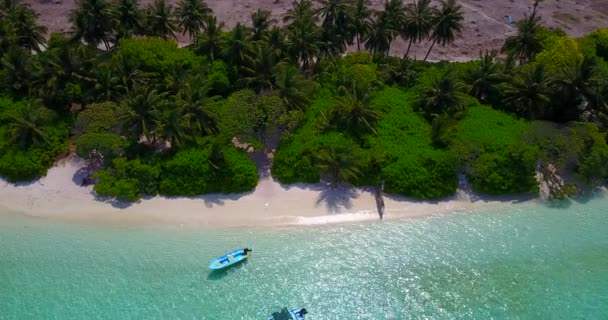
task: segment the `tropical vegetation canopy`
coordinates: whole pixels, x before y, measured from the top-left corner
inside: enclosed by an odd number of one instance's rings
[[[68,34],[48,34],[37,22],[38,15],[26,4],[11,0],[0,2],[0,176],[10,181],[27,181],[43,176],[56,159],[73,151],[90,163],[98,195],[133,201],[145,195],[191,196],[211,192],[246,192],[257,186],[258,168],[252,160],[254,153],[273,153],[272,176],[284,184],[297,182],[384,186],[386,192],[424,199],[435,199],[453,195],[464,177],[477,192],[495,195],[538,192],[538,173],[556,186],[554,196],[564,197],[608,182],[608,146],[605,139],[608,126],[608,30],[598,30],[583,38],[571,39],[561,31],[546,28],[535,12],[517,23],[517,32],[506,40],[501,52],[481,52],[479,60],[463,63],[415,61],[409,57],[410,47],[429,44],[425,60],[436,46],[450,46],[463,30],[464,16],[458,1],[386,0],[380,10],[373,10],[369,0],[296,0],[282,18],[260,9],[251,14],[251,22],[228,27],[216,18],[204,0],[181,0],[174,7],[164,0],[156,0],[144,8],[135,0],[79,0],[70,17],[72,28]],[[404,58],[390,56],[391,46],[398,37],[404,39],[408,49]],[[174,39],[181,34],[193,42],[180,48]],[[566,172],[567,181],[556,178]]]

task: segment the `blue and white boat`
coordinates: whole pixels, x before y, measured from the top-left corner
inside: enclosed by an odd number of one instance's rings
[[[283,308],[280,312],[276,312],[271,315],[272,316],[267,319],[270,320],[305,320],[305,315],[307,314],[307,310],[304,308],[295,308],[288,310],[287,308]]]
[[[218,270],[226,268],[234,265],[244,261],[249,257],[249,253],[253,250],[246,248],[240,248],[233,251],[215,259],[209,265],[209,269],[214,270]]]

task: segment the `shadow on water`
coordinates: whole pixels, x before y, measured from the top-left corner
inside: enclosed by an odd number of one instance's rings
[[[235,265],[230,266],[226,268],[218,270],[213,270],[208,274],[207,279],[208,280],[213,280],[211,281],[220,280],[231,274],[236,272],[241,269],[247,264],[248,264],[248,260],[246,258],[244,261]]]

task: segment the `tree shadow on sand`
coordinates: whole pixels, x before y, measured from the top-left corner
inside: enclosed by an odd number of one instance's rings
[[[324,204],[327,210],[332,214],[339,213],[341,209],[350,209],[353,207],[352,200],[359,197],[359,191],[352,187],[348,186],[332,187],[325,184],[321,189],[318,197],[316,201],[316,205],[317,207]]]

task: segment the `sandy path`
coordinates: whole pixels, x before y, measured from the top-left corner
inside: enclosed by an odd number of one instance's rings
[[[463,7],[465,19],[463,35],[451,46],[442,48],[438,46],[431,54],[429,59],[438,60],[468,60],[472,58],[476,58],[481,50],[500,48],[504,40],[513,29],[508,26],[505,16],[510,15],[516,21],[530,13],[532,0],[459,0]],[[539,14],[548,27],[555,27],[563,29],[569,34],[576,37],[581,36],[601,27],[608,28],[608,0],[544,0],[540,6]],[[280,21],[284,13],[290,8],[292,0],[206,0],[216,15],[230,27],[239,22],[249,24],[251,13],[259,8],[270,10],[276,20]],[[70,26],[68,18],[70,10],[75,7],[75,0],[23,0],[31,5],[41,14],[40,19],[41,23],[49,28],[49,32],[66,32],[70,30]],[[429,44],[422,43],[413,46],[413,55],[420,59],[424,57]],[[406,52],[407,44],[402,41],[396,41],[390,53],[401,56]],[[372,0],[372,6],[377,9],[381,9],[385,0]],[[189,40],[181,35],[178,40],[183,43]],[[141,5],[146,5],[153,0],[141,0]],[[172,4],[176,4],[179,0],[169,0]],[[408,4],[410,0],[403,0]]]
[[[76,173],[83,164],[83,160],[73,157],[59,162],[56,166],[50,169],[48,175],[31,184],[16,186],[0,180],[0,208],[5,211],[22,213],[30,216],[96,224],[145,225],[169,224],[187,226],[224,226],[231,227],[252,226],[309,225],[351,221],[378,220],[375,199],[371,192],[359,189],[341,190],[332,189],[319,185],[297,185],[286,187],[281,185],[269,178],[262,179],[256,189],[252,193],[233,195],[208,195],[195,198],[172,198],[155,197],[130,205],[99,201],[92,192],[92,187],[79,187],[73,180]],[[433,214],[473,209],[489,205],[507,205],[511,202],[489,201],[473,201],[467,195],[460,195],[448,200],[439,202],[423,202],[394,198],[385,198],[385,218],[389,219],[424,216]]]

